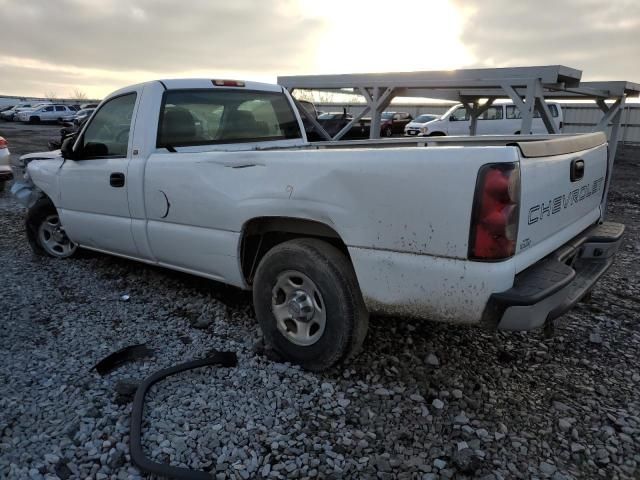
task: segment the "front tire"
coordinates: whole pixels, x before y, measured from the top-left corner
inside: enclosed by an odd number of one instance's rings
[[[67,236],[61,224],[57,211],[48,199],[41,199],[32,207],[27,211],[26,226],[27,238],[32,249],[36,254],[56,258],[67,258],[73,256],[77,250],[77,244],[73,243]]]
[[[32,124],[36,124],[40,123],[40,117],[36,116],[31,116],[29,119],[29,123]]]
[[[368,326],[368,315],[352,265],[346,256],[335,247],[324,241],[308,238],[286,241],[276,246],[265,255],[259,265],[255,276],[253,294],[254,306],[266,343],[285,360],[298,364],[309,371],[322,371],[357,354],[364,340]]]

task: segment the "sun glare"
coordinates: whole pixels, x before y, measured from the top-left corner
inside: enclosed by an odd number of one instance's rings
[[[323,20],[326,26],[322,37],[318,38],[315,46],[309,48],[315,50],[315,62],[307,67],[310,73],[339,73],[431,70],[460,68],[473,62],[473,57],[460,40],[464,15],[447,0],[423,0],[404,4],[410,11],[410,15],[405,8],[398,8],[394,2],[379,0],[362,1],[358,0],[299,0],[302,11]]]

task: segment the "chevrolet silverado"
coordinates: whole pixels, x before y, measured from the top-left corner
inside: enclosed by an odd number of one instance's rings
[[[267,343],[286,359],[316,372],[354,356],[366,336],[369,314],[413,317],[523,331],[547,325],[583,298],[612,263],[625,226],[603,221],[603,200],[609,175],[605,134],[414,138],[308,143],[296,102],[282,86],[229,80],[175,79],[133,85],[111,94],[99,106],[77,136],[64,142],[60,151],[26,155],[14,161],[14,195],[29,207],[26,222],[28,239],[35,252],[59,258],[71,257],[79,248],[95,250],[206,277],[252,291],[256,315]]]

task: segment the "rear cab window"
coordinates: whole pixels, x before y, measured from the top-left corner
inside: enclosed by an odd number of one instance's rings
[[[295,114],[286,96],[282,93],[252,90],[215,89],[166,90],[158,124],[157,148],[164,148],[249,142],[261,142],[302,138],[302,134]]]

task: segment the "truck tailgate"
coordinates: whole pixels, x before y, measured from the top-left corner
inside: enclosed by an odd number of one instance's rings
[[[604,191],[607,172],[607,147],[605,134],[598,133],[537,142],[521,142],[517,143],[521,154],[520,168],[521,180],[521,207],[518,232],[517,257],[517,272],[522,270],[553,251],[588,227],[600,218],[600,207]]]

